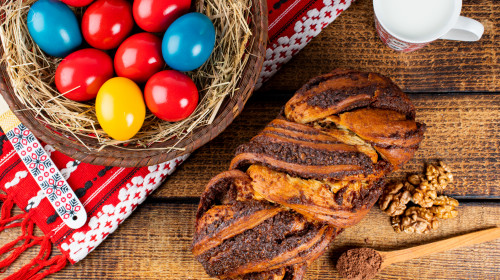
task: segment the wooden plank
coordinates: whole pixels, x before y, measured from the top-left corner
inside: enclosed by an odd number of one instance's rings
[[[359,0],[354,2],[348,10],[343,13],[282,69],[264,87],[264,91],[283,90],[296,90],[309,79],[315,76],[326,73],[337,67],[379,72],[392,78],[405,90],[414,92],[489,91],[500,91],[500,61],[500,49],[498,45],[500,26],[500,0],[470,0],[463,3],[462,15],[479,20],[485,27],[485,32],[481,40],[477,42],[463,42],[443,40],[438,40],[418,51],[409,53],[402,53],[396,52],[383,45],[378,36],[374,27],[374,18],[371,0]]]
[[[423,168],[423,163],[428,160],[441,159],[450,165],[456,180],[446,193],[456,197],[465,198],[485,198],[496,199],[500,198],[500,157],[500,95],[490,94],[451,95],[413,94],[411,96],[417,108],[417,120],[425,122],[428,126],[425,139],[415,157],[399,172],[393,176],[403,176],[405,172],[420,172]],[[270,121],[279,113],[280,108],[291,95],[289,94],[259,93],[252,97],[241,115],[218,137],[194,153],[153,195],[157,198],[186,197],[199,197],[206,183],[215,175],[226,170],[237,146],[247,141],[254,136]]]
[[[192,256],[189,249],[193,233],[194,215],[196,206],[191,204],[147,204],[141,206],[121,227],[84,260],[57,273],[48,279],[208,279],[214,279],[208,277],[201,266]],[[439,230],[427,235],[397,234],[392,230],[387,216],[376,208],[359,224],[346,230],[332,244],[330,249],[318,260],[310,268],[306,279],[340,279],[334,268],[334,264],[339,254],[347,248],[358,246],[366,246],[380,250],[388,250],[404,248],[493,226],[499,225],[500,203],[475,204],[465,203],[459,209],[459,215],[456,219],[443,220]],[[499,279],[500,271],[500,240],[432,255],[420,259],[392,265],[381,272],[377,279]],[[4,274],[5,276],[22,263],[18,262]],[[6,243],[5,234],[0,234],[0,244]],[[25,262],[31,256],[24,256]]]

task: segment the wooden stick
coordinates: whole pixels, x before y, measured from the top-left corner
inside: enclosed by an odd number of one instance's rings
[[[434,253],[440,252],[457,248],[463,246],[468,246],[489,241],[500,238],[500,228],[496,227],[467,234],[458,236],[443,240],[410,248],[400,250],[384,252],[379,252],[383,258],[383,262],[381,266],[381,269],[393,263],[406,261],[415,258],[417,258]]]

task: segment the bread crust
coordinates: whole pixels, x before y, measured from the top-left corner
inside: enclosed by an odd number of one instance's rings
[[[288,101],[280,115],[248,142],[238,147],[229,170],[218,175],[209,182],[201,198],[196,218],[196,226],[192,250],[209,275],[223,279],[254,280],[302,279],[309,264],[324,252],[330,243],[343,229],[359,222],[368,212],[382,193],[385,175],[399,168],[413,156],[424,136],[425,125],[415,121],[415,108],[407,96],[387,78],[375,73],[366,73],[349,70],[336,70],[331,73],[314,78],[307,83]]]

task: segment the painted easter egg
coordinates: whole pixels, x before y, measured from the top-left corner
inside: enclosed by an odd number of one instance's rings
[[[172,22],[184,14],[188,13],[191,5],[191,0],[135,0],[133,4],[133,14],[135,21],[139,27],[148,32],[165,32]]]
[[[52,56],[63,57],[70,53],[82,43],[82,36],[76,16],[70,8],[65,4],[56,0],[39,0],[30,7],[27,18],[27,24],[29,32],[35,43],[46,53]]]
[[[114,64],[117,75],[131,79],[138,83],[144,83],[154,74],[160,71],[165,66],[161,51],[161,39],[152,34],[144,32],[133,35],[126,39],[119,47],[116,52],[114,59]]]
[[[61,0],[61,2],[63,2],[70,6],[77,7],[83,7],[88,5],[95,0]]]
[[[188,117],[197,107],[199,96],[197,88],[191,78],[180,72],[173,70],[165,70],[153,75],[146,84],[144,91],[145,101],[150,111],[159,118],[171,122],[179,121]]]
[[[146,111],[142,93],[139,87],[130,79],[122,77],[115,77],[104,83],[99,90],[96,100],[95,108],[98,121],[104,131],[112,138],[116,140],[123,141],[130,139],[140,130],[144,121]]]
[[[88,7],[83,16],[82,21],[82,32],[85,39],[92,47],[105,50],[116,48],[129,34],[133,27],[134,23],[132,15],[132,7],[130,3],[124,0],[98,0]]]
[[[76,51],[72,53],[63,59],[58,66],[55,73],[55,81],[56,87],[61,94],[64,94],[65,97],[75,101],[87,101],[95,98],[100,88],[105,82],[113,77],[113,64],[111,58],[105,52],[95,49],[89,48]]]
[[[208,17],[200,13],[189,13],[182,16],[172,23],[165,33],[162,43],[162,53],[166,63],[173,69],[181,71],[190,71],[199,67],[208,60],[214,48],[215,42],[215,29],[213,24]]]

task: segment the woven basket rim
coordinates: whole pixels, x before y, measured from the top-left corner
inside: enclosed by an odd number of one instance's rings
[[[112,146],[107,146],[99,150],[94,145],[91,151],[75,140],[70,140],[61,130],[53,129],[63,134],[54,133],[52,129],[39,122],[30,110],[21,110],[23,106],[15,94],[6,71],[6,65],[4,61],[0,66],[1,77],[0,82],[0,93],[5,99],[16,116],[42,141],[52,146],[57,150],[73,158],[82,162],[98,165],[128,167],[148,166],[161,163],[192,152],[217,136],[227,127],[242,110],[246,102],[252,93],[263,65],[267,40],[267,1],[263,0],[252,1],[252,16],[251,27],[253,40],[251,40],[250,57],[245,67],[238,83],[237,90],[232,97],[226,97],[217,115],[211,124],[197,128],[175,146],[184,150],[155,150],[151,148],[159,148],[171,146],[175,139],[153,144],[149,150],[142,148],[134,149],[124,149]],[[3,55],[3,48],[0,48],[0,55]]]

